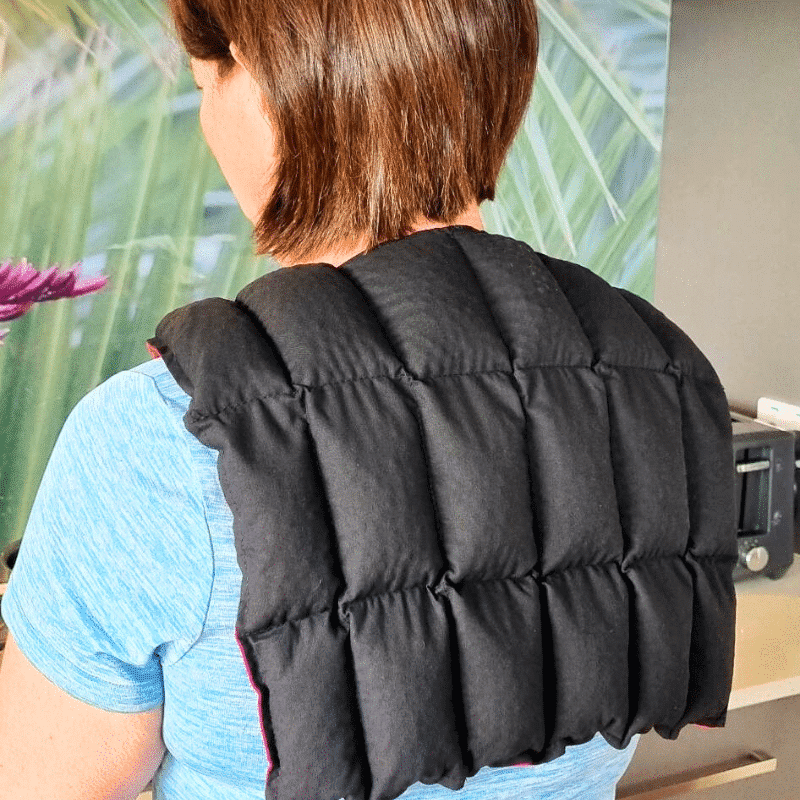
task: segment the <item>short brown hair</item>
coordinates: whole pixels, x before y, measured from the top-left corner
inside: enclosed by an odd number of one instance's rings
[[[494,198],[497,176],[531,99],[538,49],[538,21],[534,0],[168,0],[179,37],[190,57],[217,62],[218,74],[223,81],[235,66],[228,45],[234,41],[263,93],[264,108],[275,130],[277,162],[273,188],[253,232],[257,253],[302,260],[342,242],[358,243],[366,234],[368,249],[406,234],[420,215],[447,225],[472,203]]]

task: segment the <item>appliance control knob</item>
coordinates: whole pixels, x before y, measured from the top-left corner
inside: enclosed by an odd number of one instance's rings
[[[745,555],[745,564],[748,569],[754,572],[758,572],[762,570],[767,566],[769,559],[769,554],[767,549],[762,546],[751,548]]]

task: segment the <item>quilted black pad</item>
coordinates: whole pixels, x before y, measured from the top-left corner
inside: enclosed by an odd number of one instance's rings
[[[727,399],[715,371],[693,342],[649,302],[610,285],[582,266],[536,253],[523,243],[460,226],[417,233],[336,267],[320,264],[276,270],[247,285],[233,303],[219,297],[190,304],[164,317],[151,341],[192,401],[184,424],[206,446],[218,449],[220,483],[233,513],[235,540],[243,579],[236,634],[257,690],[271,767],[267,798],[390,800],[418,780],[457,788],[482,766],[548,762],[600,732],[613,747],[626,748],[634,734],[652,729],[673,740],[687,723],[724,726],[733,670],[736,601],[731,571],[736,560],[732,435]]]

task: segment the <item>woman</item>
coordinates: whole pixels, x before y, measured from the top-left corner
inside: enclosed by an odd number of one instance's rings
[[[613,497],[607,427],[597,435],[565,413],[550,435],[572,428],[555,455],[581,459],[552,486],[555,493],[576,482],[568,502],[535,503],[544,529],[564,510],[564,531],[611,510],[610,520],[575,537],[575,548],[614,533],[594,554],[614,559],[602,596],[583,588],[572,597],[584,627],[570,661],[575,670],[543,685],[546,669],[531,642],[557,650],[574,618],[515,639],[515,627],[477,670],[479,692],[498,687],[497,702],[521,692],[505,712],[486,705],[479,724],[503,732],[537,719],[532,738],[485,757],[475,756],[464,720],[454,722],[456,762],[426,762],[428,723],[412,727],[443,698],[423,682],[382,684],[393,665],[355,654],[358,600],[326,610],[325,642],[351,640],[343,690],[335,670],[302,691],[281,681],[320,667],[314,650],[301,665],[302,636],[283,654],[253,654],[244,599],[264,571],[242,561],[258,503],[270,517],[268,541],[303,534],[311,516],[324,528],[342,529],[340,507],[430,471],[439,483],[410,503],[411,489],[352,513],[377,528],[410,507],[414,512],[384,529],[402,541],[429,509],[434,521],[419,540],[429,543],[446,530],[448,507],[464,531],[484,512],[475,503],[483,485],[496,487],[492,514],[516,505],[532,530],[530,492],[558,467],[505,454],[527,437],[534,443],[554,402],[539,409],[541,424],[526,423],[514,393],[511,412],[497,399],[459,428],[461,450],[441,451],[442,470],[452,461],[461,489],[447,492],[431,465],[443,438],[425,437],[424,379],[405,352],[407,330],[392,331],[386,312],[408,307],[421,359],[445,359],[466,342],[469,324],[503,327],[510,318],[491,320],[470,288],[460,309],[447,299],[461,290],[456,278],[427,313],[418,313],[454,264],[467,277],[463,253],[473,247],[478,273],[502,251],[502,266],[522,258],[543,282],[508,297],[547,298],[571,342],[585,342],[564,299],[564,267],[509,240],[482,233],[479,203],[493,197],[497,175],[530,99],[538,45],[535,8],[525,0],[375,0],[360,2],[171,0],[171,10],[203,97],[199,117],[205,137],[253,230],[259,253],[271,253],[284,268],[245,289],[236,304],[195,304],[164,320],[150,346],[160,358],[114,376],[81,400],[65,424],[42,482],[2,609],[11,633],[0,679],[0,797],[134,797],[152,778],[156,798],[249,798],[272,792],[279,796],[314,796],[325,768],[356,797],[439,797],[465,783],[463,795],[611,798],[644,729],[660,722],[659,733],[673,736],[689,721],[723,726],[732,665],[732,588],[725,526],[707,521],[710,580],[720,593],[719,614],[691,627],[693,609],[713,606],[694,601],[688,572],[651,573],[675,595],[667,615],[682,618],[680,645],[668,654],[642,629],[640,642],[628,641],[627,600],[619,568],[623,538]],[[290,381],[289,402],[332,384],[343,394],[368,384],[342,374],[382,336],[394,342],[390,413],[314,429],[315,453],[307,454],[309,410],[296,448],[281,408],[261,432],[232,433],[242,451],[204,444],[202,422],[224,410],[205,413],[199,405],[207,388],[189,368],[204,363],[219,392],[240,390],[239,380]],[[720,508],[729,488],[710,477],[731,453],[724,397],[708,363],[682,339],[670,368],[691,384],[692,370],[702,377],[707,461],[694,493],[713,492]],[[440,569],[401,616],[410,620],[426,602],[452,636],[433,634],[434,622],[397,646],[393,659],[450,646],[464,619],[455,609],[464,588]],[[681,431],[676,397],[661,365],[648,394],[663,411],[650,458],[633,471],[674,473]],[[671,708],[628,720],[627,645],[671,667],[651,695]],[[282,598],[318,567],[319,549],[298,542],[278,565],[288,577],[265,586]],[[393,713],[335,728],[323,748],[312,739],[329,709],[364,714],[385,697]],[[687,550],[686,497],[663,490],[658,516],[675,521],[675,560]],[[468,648],[435,663],[465,681],[446,693],[463,717],[469,709]],[[674,343],[642,301],[626,294],[641,333]],[[341,539],[352,552],[340,560],[344,570],[386,558]],[[385,303],[365,286],[366,276],[385,274],[398,279]],[[599,421],[606,412],[603,370],[598,366],[589,391]],[[369,414],[384,401],[340,401],[337,415]],[[298,379],[296,369],[325,369],[336,361],[336,381]],[[728,634],[708,659],[696,657],[711,628]],[[316,717],[309,697],[321,687],[338,699]],[[512,675],[516,650],[525,651],[532,682]],[[489,442],[482,468],[469,448],[470,433]],[[321,496],[318,477],[291,471],[307,457],[324,475]],[[336,762],[337,735],[355,737],[353,751]],[[391,544],[406,573],[418,551]],[[499,613],[477,627],[483,636],[505,626]],[[645,709],[651,671],[643,666],[638,698]],[[514,417],[508,448],[496,439],[509,413]],[[494,524],[481,549],[505,548]],[[428,259],[423,283],[402,276]],[[544,617],[554,621],[560,595],[553,589]],[[458,391],[448,396],[453,419],[464,413]],[[512,720],[530,689],[532,713]],[[203,361],[203,338],[209,332],[215,359]],[[352,345],[342,332],[362,314]],[[493,328],[491,346],[512,358]],[[264,483],[246,483],[256,461]],[[326,365],[311,351],[329,346]],[[344,442],[355,435],[359,445],[347,454]],[[239,471],[229,465],[251,448]],[[346,600],[355,577],[335,595]],[[605,693],[623,705],[605,709]],[[571,679],[575,700],[562,700]],[[203,330],[189,356],[188,339]],[[589,716],[570,721],[580,705]],[[587,508],[583,489],[599,502]],[[505,600],[486,605],[493,616]],[[564,394],[565,410],[578,393]],[[430,713],[431,731],[442,718]]]

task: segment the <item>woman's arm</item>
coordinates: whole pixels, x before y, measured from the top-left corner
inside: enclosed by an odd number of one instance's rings
[[[165,752],[161,731],[163,705],[144,712],[128,713],[106,711],[77,700],[44,677],[26,658],[9,635],[0,669],[0,800],[125,800],[136,798],[156,772]]]

